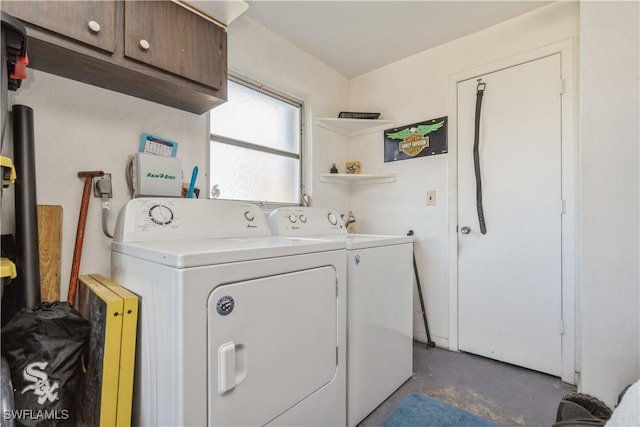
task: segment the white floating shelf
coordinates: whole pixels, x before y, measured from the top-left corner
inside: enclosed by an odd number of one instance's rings
[[[342,134],[348,136],[356,136],[387,129],[394,127],[395,123],[393,121],[376,119],[353,119],[331,118],[321,118],[316,118],[316,124],[320,126]]]
[[[366,184],[391,183],[395,182],[396,174],[319,174],[319,181],[329,183],[349,185]]]

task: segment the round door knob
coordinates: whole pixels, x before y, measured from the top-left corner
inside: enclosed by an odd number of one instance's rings
[[[92,20],[88,22],[88,26],[90,30],[94,33],[98,33],[101,29],[101,27],[99,23],[95,21]]]
[[[147,50],[150,48],[150,43],[146,40],[145,39],[141,39],[139,43],[139,44],[141,48],[142,49],[146,51]]]
[[[465,226],[461,228],[460,231],[463,234],[469,234],[471,230],[470,229],[469,227]]]

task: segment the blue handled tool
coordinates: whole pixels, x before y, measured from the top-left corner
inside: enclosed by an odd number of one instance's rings
[[[187,198],[193,198],[193,195],[196,181],[198,173],[198,168],[196,165],[193,169],[190,183],[187,195]]]

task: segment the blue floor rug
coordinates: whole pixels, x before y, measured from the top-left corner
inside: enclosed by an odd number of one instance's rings
[[[500,427],[499,425],[487,420],[423,394],[414,394],[407,395],[384,421],[380,427],[496,427]]]

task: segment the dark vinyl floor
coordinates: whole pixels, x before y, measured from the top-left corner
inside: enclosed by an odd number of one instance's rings
[[[413,393],[422,393],[507,427],[512,426],[549,426],[555,422],[556,409],[562,396],[575,391],[575,387],[563,382],[558,378],[537,372],[466,353],[459,353],[437,348],[426,349],[426,344],[414,342],[414,375],[372,413],[360,423],[359,427],[378,427],[398,403],[407,395]]]

